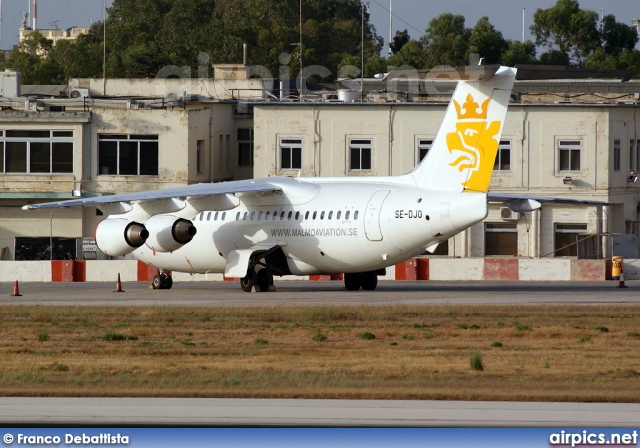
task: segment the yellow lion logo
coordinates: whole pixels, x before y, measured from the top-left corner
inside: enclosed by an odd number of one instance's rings
[[[464,170],[469,170],[469,176],[462,185],[467,190],[487,192],[499,144],[495,137],[499,133],[501,126],[501,121],[496,121],[486,124],[488,106],[491,98],[486,99],[480,107],[470,93],[463,106],[454,100],[454,104],[458,118],[456,125],[456,131],[447,134],[446,139],[449,151],[453,156],[454,152],[463,153],[449,166],[457,166],[460,172]]]

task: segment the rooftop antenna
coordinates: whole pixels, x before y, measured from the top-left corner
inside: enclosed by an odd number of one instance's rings
[[[49,22],[49,25],[54,27],[55,30],[58,30],[59,29],[58,24],[59,20],[54,20],[56,21]]]
[[[0,51],[2,48],[2,0],[0,0]]]
[[[37,0],[33,0],[33,16],[32,14],[33,29],[34,31],[37,30]]]
[[[389,49],[388,53],[390,57],[392,54],[391,43],[392,45],[392,0],[389,0]]]
[[[522,43],[526,42],[525,41],[525,8],[523,8],[522,13]]]

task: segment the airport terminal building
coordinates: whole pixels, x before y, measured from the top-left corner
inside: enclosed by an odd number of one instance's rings
[[[250,77],[249,66],[214,66],[214,78],[134,80],[75,80],[68,86],[20,86],[17,72],[4,72],[0,104],[0,146],[2,153],[0,208],[0,244],[1,260],[102,259],[93,242],[94,227],[105,217],[94,209],[58,209],[54,211],[22,211],[25,204],[65,199],[180,186],[196,183],[274,176],[359,176],[406,174],[429,153],[455,82],[430,79],[422,73],[379,80],[347,81],[329,90],[302,89],[293,97],[275,89],[273,80]],[[551,257],[608,257],[621,250],[625,257],[637,258],[640,182],[635,182],[640,171],[640,82],[622,79],[596,79],[592,77],[579,80],[517,80],[501,139],[490,190],[497,192],[594,200],[610,204],[602,207],[547,204],[535,212],[517,213],[500,204],[491,204],[488,218],[441,245],[433,256],[462,258],[495,256],[536,258]]]

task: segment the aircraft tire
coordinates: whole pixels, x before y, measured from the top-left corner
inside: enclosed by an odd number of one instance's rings
[[[164,283],[161,276],[159,275],[155,275],[157,276],[154,276],[151,283],[152,289],[163,289],[163,283]]]
[[[378,280],[376,271],[370,271],[362,274],[362,279],[361,284],[363,290],[368,290],[368,291],[376,289]]]
[[[164,275],[161,275],[162,279],[162,285],[161,289],[171,289],[173,284],[172,276],[166,274],[162,274]]]
[[[253,288],[256,284],[257,278],[256,272],[252,269],[248,270],[248,271],[246,276],[240,279],[240,281],[241,289],[245,292],[251,292]]]
[[[360,289],[362,281],[362,275],[359,273],[354,273],[350,274],[345,272],[344,277],[345,288],[350,291],[356,291]]]
[[[273,284],[273,276],[268,268],[264,268],[257,272],[257,283],[258,287],[261,292],[266,292],[269,290],[269,286]]]

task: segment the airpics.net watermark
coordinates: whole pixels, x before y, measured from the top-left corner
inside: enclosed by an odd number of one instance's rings
[[[624,433],[601,433],[584,430],[581,432],[567,432],[563,430],[558,433],[554,433],[549,436],[549,446],[560,447],[569,446],[573,448],[581,446],[607,446],[630,447],[638,445],[638,434],[637,430]]]
[[[94,435],[90,435],[83,433],[78,435],[69,433],[62,435],[27,435],[19,433],[15,435],[7,433],[3,436],[3,441],[6,445],[10,445],[14,443],[18,445],[61,445],[65,446],[82,445],[128,445],[131,439],[127,435],[104,433]]]

